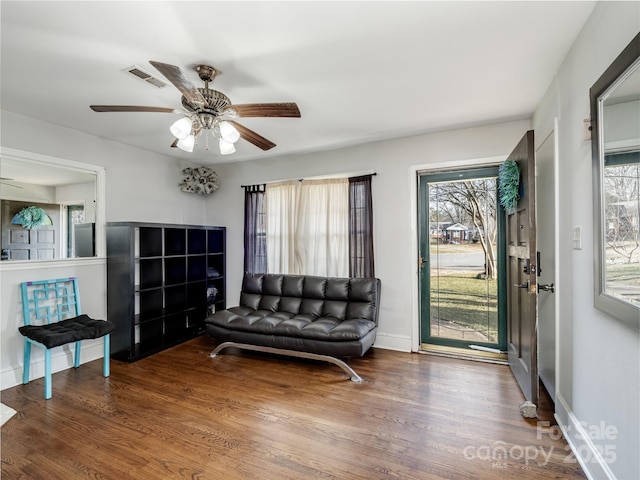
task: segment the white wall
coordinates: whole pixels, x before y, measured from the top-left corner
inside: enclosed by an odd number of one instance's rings
[[[177,186],[183,178],[181,171],[183,167],[176,159],[147,152],[124,145],[5,111],[1,111],[1,138],[3,147],[106,167],[106,221],[139,221],[186,224],[203,224],[206,220],[206,208],[211,199],[181,192]],[[17,329],[22,320],[18,293],[19,283],[23,281],[72,276],[79,276],[83,308],[86,314],[106,319],[106,265],[104,259],[83,259],[49,263],[45,268],[40,261],[36,270],[27,264],[17,269],[13,265],[0,264],[0,388],[4,389],[21,383],[22,368],[23,340]],[[53,370],[58,371],[72,366],[72,360],[67,348],[53,354]],[[102,356],[99,342],[83,342],[82,363]],[[32,349],[32,379],[43,375],[43,358],[40,349]]]
[[[590,116],[589,89],[609,65],[640,30],[640,2],[602,2],[597,5],[535,113],[533,122],[538,141],[546,136],[540,134],[553,128],[553,117],[558,117],[559,181],[561,186],[559,199],[560,253],[557,259],[561,276],[557,280],[556,294],[562,297],[559,320],[557,408],[559,422],[568,430],[570,441],[586,460],[584,467],[590,477],[595,479],[614,478],[621,480],[640,478],[640,336],[593,307],[593,214],[591,145],[583,136],[583,120]],[[575,225],[582,228],[582,250],[572,250],[572,229]],[[592,429],[595,438],[587,439],[588,435],[579,435],[581,428]],[[617,433],[608,435],[600,429],[602,425],[617,429]],[[604,459],[614,460],[608,463],[596,454],[598,450],[604,452]]]
[[[498,157],[502,159],[508,155],[530,126],[529,120],[506,123],[378,142],[342,149],[310,154],[245,162],[215,167],[221,178],[221,187],[214,193],[215,201],[208,210],[209,223],[227,226],[227,303],[234,306],[238,302],[243,270],[243,216],[244,192],[241,186],[277,180],[334,174],[376,171],[372,186],[374,217],[374,242],[376,275],[381,279],[382,287],[379,327],[375,346],[406,351],[417,345],[418,337],[411,338],[417,324],[417,302],[415,291],[417,276],[417,251],[415,241],[416,218],[415,209],[416,169],[437,166],[468,164],[476,160]],[[217,208],[218,203],[225,208]]]
[[[55,192],[55,203],[65,203],[78,201],[90,203],[96,201],[96,188],[95,181],[80,183],[56,187]]]
[[[7,185],[0,185],[0,198],[10,200],[23,200],[41,203],[55,203],[55,187],[44,186],[23,184],[11,181],[10,184],[21,188],[17,188]]]

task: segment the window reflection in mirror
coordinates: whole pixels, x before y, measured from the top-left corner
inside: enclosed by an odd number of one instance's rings
[[[636,330],[640,330],[640,57],[639,37],[636,37],[596,83],[591,91],[592,119],[594,123],[593,145],[594,165],[594,217],[596,276],[595,306],[622,321]]]
[[[55,260],[84,257],[92,257],[96,255],[96,216],[98,201],[98,190],[97,173],[90,165],[86,168],[78,167],[75,162],[66,161],[55,163],[40,159],[36,160],[8,154],[4,150],[0,160],[0,222],[2,257],[3,262],[23,260]],[[46,218],[42,225],[33,227],[21,212],[34,212],[39,216],[43,211]],[[34,207],[42,210],[24,210]]]
[[[639,215],[640,198],[639,194],[640,178],[640,138],[632,138],[635,129],[635,136],[640,135],[640,101],[636,100],[618,103],[608,98],[603,101],[602,115],[604,119],[604,173],[603,177],[604,243],[604,267],[603,276],[605,292],[640,307],[640,258]],[[640,69],[635,74],[628,78],[625,82],[635,79],[640,89]],[[629,135],[621,134],[626,130]]]

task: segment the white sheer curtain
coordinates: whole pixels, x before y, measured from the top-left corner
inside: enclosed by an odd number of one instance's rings
[[[349,271],[349,183],[347,178],[337,179],[309,180],[267,184],[265,197],[267,259],[269,273],[292,273],[312,275],[348,277]]]
[[[347,277],[349,273],[349,182],[347,178],[340,179],[306,180],[301,181],[295,240],[295,272],[303,274],[329,276]]]
[[[300,181],[291,181],[287,182],[280,182],[266,185],[265,194],[265,222],[267,253],[267,272],[272,273],[294,273],[295,255],[294,248],[297,210],[300,185]]]

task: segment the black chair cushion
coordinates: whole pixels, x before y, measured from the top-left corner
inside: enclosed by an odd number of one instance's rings
[[[19,327],[19,331],[23,336],[42,344],[47,348],[51,348],[62,345],[82,340],[99,338],[111,333],[115,330],[115,326],[112,322],[101,320],[95,320],[84,314],[57,322],[44,325],[30,325]]]

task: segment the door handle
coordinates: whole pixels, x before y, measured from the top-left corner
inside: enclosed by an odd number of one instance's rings
[[[525,282],[527,283],[519,284],[514,284],[514,288],[515,287],[522,289],[529,289],[529,281]]]
[[[552,283],[550,284],[539,284],[538,286],[539,290],[546,291],[553,293],[555,292],[554,284]]]

